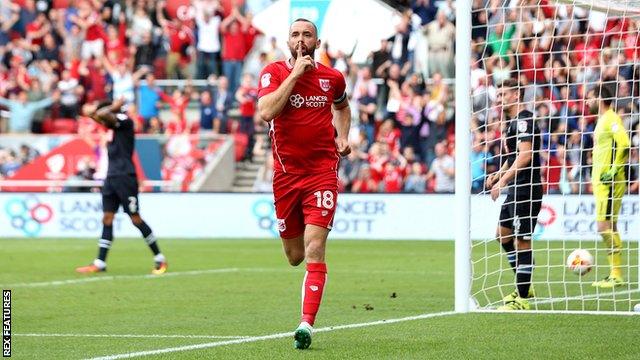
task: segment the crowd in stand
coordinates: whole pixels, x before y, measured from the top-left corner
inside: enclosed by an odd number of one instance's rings
[[[548,193],[590,193],[591,153],[598,110],[595,89],[601,82],[614,82],[618,85],[615,106],[622,118],[632,142],[628,175],[630,193],[638,193],[640,172],[638,166],[638,148],[640,144],[640,104],[639,100],[640,90],[640,37],[636,34],[640,21],[638,17],[608,17],[605,13],[590,11],[567,5],[559,5],[547,0],[528,0],[519,2],[519,7],[513,2],[473,0],[472,76],[473,111],[472,128],[474,132],[472,159],[473,189],[478,192],[482,190],[484,175],[498,168],[501,143],[500,116],[494,104],[497,86],[508,77],[518,80],[528,109],[534,111],[537,125],[542,135],[542,171],[543,183]]]
[[[215,0],[193,0],[194,18],[187,21],[168,13],[165,1],[135,0],[69,0],[59,8],[46,1],[22,0],[20,6],[9,0],[0,0],[0,104],[10,111],[6,131],[14,133],[41,132],[45,118],[77,118],[83,103],[124,97],[139,132],[159,134],[202,133],[243,133],[250,139],[244,159],[252,159],[255,132],[265,126],[255,115],[257,73],[269,62],[286,59],[286,47],[253,27],[250,6],[224,8]],[[472,159],[473,191],[482,191],[484,177],[500,165],[501,127],[494,103],[497,86],[506,78],[517,78],[525,92],[525,102],[535,111],[543,137],[543,177],[549,192],[572,193],[588,191],[590,152],[595,117],[590,114],[587,102],[594,83],[608,77],[620,81],[620,108],[636,147],[631,153],[632,163],[638,159],[638,96],[638,81],[638,72],[634,64],[638,55],[637,20],[611,19],[564,5],[536,5],[540,0],[526,0],[518,10],[502,0],[473,0],[472,59],[473,152]],[[353,114],[353,125],[350,138],[354,152],[341,162],[339,174],[342,190],[354,192],[423,192],[451,193],[454,185],[454,84],[455,0],[414,0],[394,2],[403,13],[394,34],[372,50],[366,64],[355,64],[349,56],[324,44],[317,54],[317,60],[342,72],[347,80]],[[156,86],[156,79],[187,79],[186,86],[169,90]],[[268,167],[255,185],[256,190],[269,190],[270,174]],[[198,121],[188,122],[185,111],[196,103],[199,110]],[[259,36],[266,40],[251,62],[247,56]],[[195,88],[190,79],[207,79],[208,87]],[[629,175],[638,187],[637,165]],[[161,108],[167,108],[170,116],[160,119]]]
[[[258,32],[251,25],[251,16],[243,16],[237,7],[230,9],[226,17],[218,1],[204,0],[194,1],[195,17],[191,20],[184,20],[178,16],[168,17],[165,1],[68,0],[63,7],[53,7],[51,2],[28,0],[19,1],[1,0],[0,8],[0,104],[9,109],[9,119],[4,131],[12,133],[42,132],[44,117],[76,119],[84,103],[123,97],[130,106],[130,115],[138,120],[138,131],[156,133],[208,130],[227,131],[228,110],[239,103],[238,98],[252,95],[253,82],[241,86],[243,60],[249,51]],[[155,78],[209,79],[211,86],[200,92],[192,91],[191,86],[173,91],[170,96],[154,84]],[[202,113],[207,112],[202,122],[191,125],[186,123],[184,113],[190,101],[201,101]],[[171,117],[160,122],[159,113],[164,104],[171,109]]]

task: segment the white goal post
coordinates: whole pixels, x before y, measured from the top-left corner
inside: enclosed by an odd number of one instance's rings
[[[531,241],[534,259],[534,268],[531,283],[536,295],[530,299],[532,311],[587,312],[629,314],[640,301],[640,188],[633,182],[640,182],[639,148],[640,144],[640,0],[460,0],[455,2],[456,11],[455,152],[455,219],[455,312],[495,311],[516,285],[514,273],[495,235],[506,190],[494,204],[490,199],[483,180],[489,173],[489,162],[503,164],[503,142],[505,122],[496,108],[495,93],[504,79],[515,79],[523,95],[522,106],[534,113],[534,123],[541,128],[540,171],[543,190],[542,209]],[[612,106],[621,118],[630,142],[629,156],[624,165],[626,176],[617,231],[622,239],[622,246],[606,248],[598,230],[591,172],[597,120],[603,115],[597,101],[602,84],[614,84],[615,93]],[[592,271],[582,277],[567,269],[566,258],[575,249],[586,249],[596,258]],[[624,283],[611,289],[593,286],[617,266],[610,265],[612,253],[621,253]],[[482,163],[483,176],[474,165],[479,158]],[[488,146],[492,133],[501,133]],[[483,15],[485,24],[473,27]],[[484,37],[473,37],[484,30]],[[490,14],[502,14],[491,19]],[[507,31],[511,37],[504,41]]]

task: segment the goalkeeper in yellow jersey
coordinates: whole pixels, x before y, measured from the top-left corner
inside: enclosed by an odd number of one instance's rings
[[[607,247],[610,270],[610,274],[602,280],[593,283],[593,287],[610,288],[624,284],[622,269],[622,258],[621,254],[622,244],[620,236],[617,230],[617,220],[626,186],[625,168],[628,161],[630,142],[620,116],[614,111],[613,104],[616,92],[616,85],[612,83],[603,83],[600,87],[599,117],[594,132],[594,146],[592,160],[592,182],[595,201],[598,231]]]

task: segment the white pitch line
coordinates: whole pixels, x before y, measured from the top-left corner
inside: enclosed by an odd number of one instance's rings
[[[582,295],[558,298],[548,298],[537,300],[531,300],[529,304],[533,305],[548,304],[579,300],[596,300],[594,299],[613,297],[631,294],[640,292],[640,288],[631,290],[608,292],[604,292]],[[495,306],[490,308],[481,308],[476,311],[483,312],[503,312],[496,310]],[[531,310],[525,312],[534,313],[555,313],[556,310]],[[589,310],[576,310],[576,313],[583,314],[589,313]],[[574,313],[570,310],[557,310],[562,313]],[[624,313],[624,311],[611,311],[612,314],[620,313]],[[607,314],[607,311],[596,311],[599,313]]]
[[[293,332],[284,332],[267,335],[250,337],[239,339],[213,342],[175,347],[144,351],[118,354],[92,358],[88,360],[113,360],[169,353],[187,351],[210,348],[243,343],[247,343],[267,340],[284,338],[293,336]],[[365,327],[409,321],[439,317],[457,314],[453,311],[447,311],[445,312],[431,313],[413,316],[362,323],[340,325],[315,329],[313,333],[323,332],[327,332],[344,329],[348,329]]]
[[[480,313],[501,314],[531,314],[542,315],[546,314],[563,315],[593,315],[636,316],[640,316],[640,313],[636,312],[626,311],[603,311],[581,310],[537,310],[515,311],[505,311],[493,309],[480,309],[476,311]]]
[[[108,281],[126,279],[159,279],[169,277],[209,274],[222,273],[239,272],[240,268],[222,268],[218,269],[199,270],[176,272],[170,272],[160,275],[147,274],[141,275],[126,275],[104,276],[96,275],[98,276],[72,279],[41,282],[21,283],[4,285],[0,285],[3,289],[8,289],[24,287],[41,287],[67,285],[93,282]]]
[[[589,294],[569,297],[544,299],[537,301],[535,300],[531,301],[531,304],[548,304],[553,303],[570,301],[577,300],[592,300],[597,299],[603,297],[615,297],[621,295],[626,295],[634,293],[640,292],[640,289],[634,289],[632,290],[618,291],[606,292],[602,292],[595,294]]]
[[[8,289],[17,288],[27,288],[40,287],[57,286],[78,284],[94,282],[109,281],[125,279],[159,279],[169,277],[223,273],[240,272],[276,272],[295,273],[299,271],[292,268],[222,268],[216,269],[197,270],[176,272],[168,272],[162,275],[143,274],[139,275],[116,275],[112,276],[104,275],[95,275],[91,277],[78,278],[43,282],[31,282],[1,285],[0,283],[0,288]],[[426,274],[428,272],[395,270],[391,271],[383,270],[378,271],[338,270],[332,272],[347,272],[351,274],[357,273],[366,274],[380,273],[389,274],[390,271],[395,274]]]
[[[249,336],[230,336],[208,335],[176,335],[168,334],[170,335],[156,334],[86,334],[52,333],[18,333],[11,336],[24,337],[80,337],[103,338],[176,338],[199,339],[239,339],[246,338]]]

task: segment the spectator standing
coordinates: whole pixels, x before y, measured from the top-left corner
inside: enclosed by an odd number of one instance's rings
[[[45,13],[38,13],[34,21],[26,25],[26,39],[33,45],[42,46],[43,44],[45,34],[50,34],[52,30],[51,25]]]
[[[429,23],[435,19],[437,12],[437,8],[435,5],[433,0],[412,0],[411,2],[412,10],[415,15],[419,16],[421,25],[424,25]]]
[[[199,99],[200,101],[200,131],[214,131],[214,123],[217,116],[217,112],[215,104],[212,99],[211,90],[207,89],[200,93]]]
[[[255,131],[254,120],[256,109],[256,104],[258,97],[258,89],[253,86],[254,80],[252,74],[245,73],[243,76],[241,85],[235,94],[236,101],[239,103],[240,119],[240,124],[239,131],[248,136],[248,144],[243,159],[244,160],[252,161],[252,154],[255,143],[254,136]]]
[[[86,32],[83,28],[76,24],[73,24],[70,29],[66,34],[64,41],[64,46],[63,51],[66,59],[78,59],[82,57],[82,52],[85,35]]]
[[[85,61],[81,62],[78,71],[81,77],[81,81],[86,91],[86,102],[102,101],[106,99],[108,94],[106,89],[107,85],[107,79],[108,75],[106,70],[103,65],[103,61],[100,59],[95,59],[93,60]]]
[[[151,119],[155,117],[159,117],[160,97],[160,88],[155,85],[155,77],[153,73],[147,73],[145,79],[146,81],[138,86],[137,97],[137,102],[140,116],[143,118],[145,128],[147,128]]]
[[[64,70],[57,87],[61,94],[60,103],[60,116],[64,118],[69,118],[74,119],[77,117],[79,110],[80,97],[84,91],[76,78],[71,77],[71,72],[68,70]]]
[[[104,29],[102,25],[102,20],[97,12],[93,7],[93,3],[89,1],[81,1],[78,5],[78,11],[77,15],[71,15],[71,21],[78,26],[84,33],[84,41],[82,42],[81,53],[82,58],[86,60],[92,57],[99,58],[103,56],[104,52],[104,40],[106,36]]]
[[[192,88],[189,85],[184,92],[179,89],[175,89],[170,96],[162,91],[159,92],[161,99],[169,105],[172,116],[171,120],[166,128],[167,132],[173,134],[181,133],[187,130],[193,130],[193,128],[187,123],[186,114],[185,112],[190,100]]]
[[[408,60],[408,46],[410,33],[409,28],[408,20],[404,17],[396,27],[396,34],[387,39],[391,44],[391,49],[390,53],[393,64],[398,64],[402,68]]]
[[[369,57],[371,62],[371,69],[374,77],[379,78],[385,78],[388,70],[392,63],[391,55],[389,51],[389,43],[387,39],[382,39],[381,42],[380,49],[371,53]]]
[[[9,33],[15,24],[19,21],[20,17],[20,9],[19,5],[9,1],[2,0],[0,3],[0,47],[5,45],[10,42],[10,37]]]
[[[143,39],[145,35],[151,34],[153,28],[153,24],[150,18],[145,9],[142,1],[136,2],[135,8],[131,17],[130,26],[130,41],[135,47],[144,43]]]
[[[213,102],[216,110],[216,117],[214,120],[214,132],[219,133],[227,133],[229,129],[228,122],[228,111],[231,107],[234,100],[234,95],[229,88],[229,82],[226,77],[222,76],[218,80],[217,86],[212,95]]]
[[[159,1],[156,10],[157,19],[169,43],[169,50],[166,61],[166,73],[168,78],[189,78],[187,66],[190,60],[189,51],[190,46],[194,43],[194,35],[190,27],[188,26],[178,17],[170,21],[168,21],[163,13],[166,1]]]
[[[432,161],[431,166],[427,175],[427,181],[435,177],[434,190],[437,193],[453,193],[455,189],[454,173],[455,175],[454,161],[453,157],[446,153],[447,149],[445,142],[441,142],[435,145],[436,158]]]
[[[40,60],[44,60],[58,62],[60,58],[60,48],[54,37],[51,33],[47,33],[43,38],[43,43],[38,52],[37,53],[36,58]]]
[[[446,78],[454,78],[454,51],[453,47],[455,40],[455,27],[447,18],[443,10],[439,10],[437,14],[436,19],[427,24],[424,28],[423,32],[427,39],[429,52],[428,59],[428,63],[429,75],[431,76],[435,73],[439,73]]]
[[[156,59],[158,54],[158,45],[152,41],[151,32],[147,32],[141,35],[140,43],[136,45],[132,45],[133,49],[132,53],[134,53],[134,69],[137,70],[143,66],[147,66],[153,68]]]
[[[131,69],[132,63],[129,64],[124,61],[114,65],[109,59],[105,58],[103,64],[111,77],[113,82],[113,93],[112,95],[113,99],[118,100],[124,97],[125,104],[129,104],[135,102],[135,85],[141,77],[149,71],[148,67],[143,67],[132,73]]]
[[[223,36],[222,61],[223,61],[223,73],[229,82],[229,91],[234,94],[239,85],[242,69],[244,59],[248,49],[247,39],[247,35],[249,31],[250,24],[244,16],[242,16],[237,7],[234,7],[229,15],[221,22],[221,32]]]
[[[196,22],[198,31],[197,35],[197,77],[200,79],[206,79],[209,75],[214,74],[217,76],[220,74],[218,61],[220,57],[221,44],[220,43],[220,27],[222,22],[223,14],[219,8],[213,9],[205,7],[202,0],[194,3],[196,10]]]
[[[31,130],[33,118],[38,110],[46,108],[50,106],[59,99],[59,93],[55,92],[52,96],[36,102],[28,102],[28,95],[26,91],[23,90],[19,92],[17,100],[12,100],[0,97],[0,105],[7,107],[10,115],[9,117],[8,130],[11,133],[29,133]]]
[[[507,54],[510,49],[511,51],[511,42],[516,32],[516,25],[512,24],[506,25],[503,20],[499,20],[495,26],[493,31],[489,34],[487,41],[487,46],[492,52],[492,54],[506,58],[508,57]]]
[[[485,181],[487,160],[492,156],[487,149],[487,143],[479,139],[477,134],[474,140],[470,158],[471,165],[470,169],[471,173],[472,189],[472,193],[480,193],[483,189]]]

